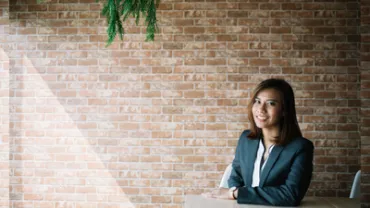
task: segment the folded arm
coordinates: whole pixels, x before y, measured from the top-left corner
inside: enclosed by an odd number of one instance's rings
[[[232,170],[230,176],[229,180],[228,178],[228,183],[229,187],[240,187],[244,186],[244,183],[241,171],[240,163],[241,151],[241,139],[239,139],[238,144],[236,148],[235,156],[233,161],[232,164]],[[246,133],[245,131],[242,135]],[[241,137],[242,139],[242,136]]]
[[[264,205],[285,206],[298,206],[303,198],[307,190],[311,180],[312,174],[313,146],[311,142],[307,142],[301,149],[297,151],[294,158],[291,166],[290,171],[284,183],[278,186],[249,187],[242,187],[238,189],[238,195],[237,199],[238,203],[245,204],[260,204]]]

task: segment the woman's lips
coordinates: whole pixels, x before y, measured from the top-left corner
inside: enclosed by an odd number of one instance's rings
[[[268,117],[264,116],[256,116],[256,117],[258,120],[263,121],[267,120]]]

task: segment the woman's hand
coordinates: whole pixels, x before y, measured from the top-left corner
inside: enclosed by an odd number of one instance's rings
[[[230,193],[228,188],[217,188],[219,189],[215,189],[210,192],[202,193],[202,197],[203,196],[207,198],[213,198],[224,199],[233,200],[233,198],[231,194]]]

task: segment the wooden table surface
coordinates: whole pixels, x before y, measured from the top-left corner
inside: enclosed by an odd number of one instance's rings
[[[185,208],[265,208],[269,207],[274,208],[278,208],[275,206],[270,206],[254,205],[246,204],[240,205],[242,204],[237,204],[236,200],[225,200],[208,198],[198,195],[186,195],[185,198]],[[359,199],[342,198],[328,197],[305,197],[299,207],[325,208],[359,208],[361,203]]]

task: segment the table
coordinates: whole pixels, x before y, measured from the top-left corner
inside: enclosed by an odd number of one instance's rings
[[[198,195],[185,195],[185,208],[264,208],[271,207],[278,208],[275,206],[268,206],[256,205],[242,204],[244,205],[239,204],[234,200],[227,200],[208,198]],[[361,203],[360,204],[360,199],[341,198],[329,197],[305,197],[302,201],[300,207],[323,208],[359,208]]]

